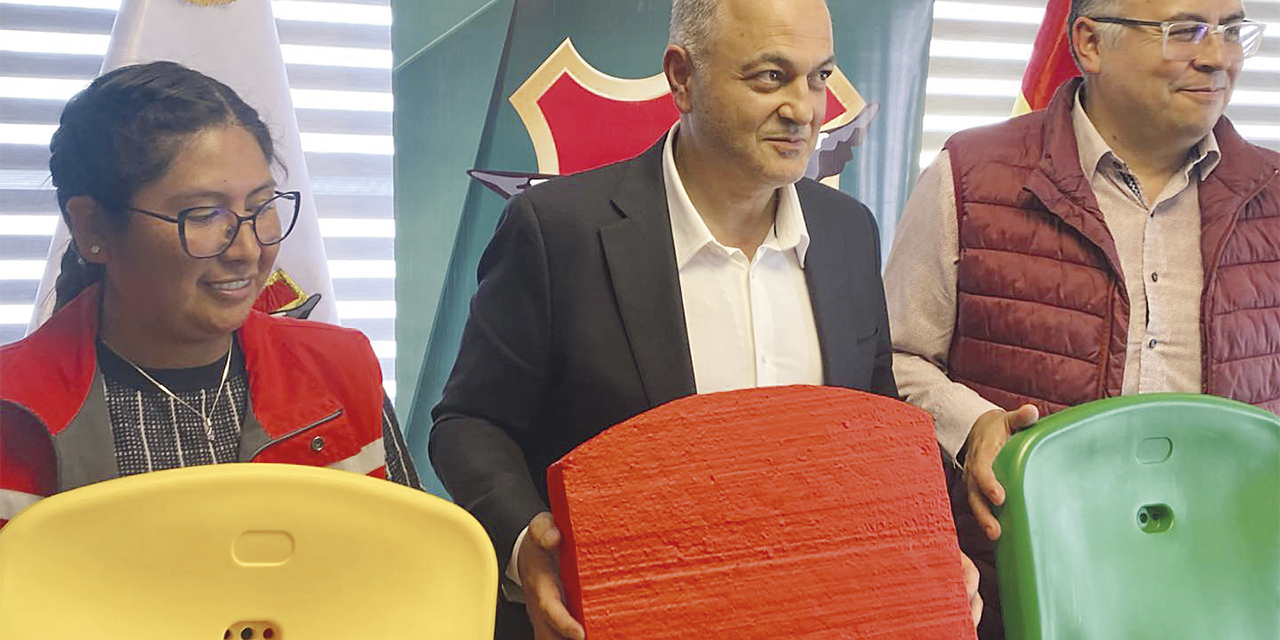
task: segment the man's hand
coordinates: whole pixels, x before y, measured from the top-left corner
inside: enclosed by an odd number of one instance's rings
[[[561,541],[561,534],[555,526],[551,512],[541,512],[530,521],[527,533],[518,551],[517,566],[525,598],[527,611],[537,640],[585,640],[585,632],[582,626],[574,620],[564,605],[562,586],[558,573],[557,549]]]
[[[980,573],[976,566],[968,556],[962,553],[961,558],[964,583],[969,602],[973,624],[976,629],[981,619],[983,608],[983,602],[979,592]]]
[[[979,524],[988,538],[993,541],[1000,537],[1000,526],[991,509],[991,505],[1002,505],[1005,499],[1004,489],[996,479],[992,470],[992,464],[1000,449],[1014,432],[1032,425],[1039,419],[1038,408],[1028,404],[1008,412],[997,410],[990,411],[980,416],[972,427],[965,446],[966,456],[964,467],[964,477],[967,488],[969,505]]]

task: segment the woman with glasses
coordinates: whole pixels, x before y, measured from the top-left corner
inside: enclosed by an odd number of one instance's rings
[[[121,68],[101,76],[66,105],[51,143],[50,168],[60,207],[73,239],[62,260],[55,315],[33,334],[0,350],[0,392],[6,416],[28,415],[25,436],[13,436],[18,420],[9,418],[0,452],[0,525],[38,497],[119,476],[190,465],[244,461],[286,462],[344,469],[419,485],[382,387],[379,364],[366,338],[358,332],[322,323],[268,316],[251,309],[298,214],[299,192],[279,190],[270,168],[275,158],[270,133],[256,112],[224,84],[173,62],[157,62]]]

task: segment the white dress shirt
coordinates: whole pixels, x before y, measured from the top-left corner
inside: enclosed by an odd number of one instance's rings
[[[1220,152],[1212,132],[1191,150],[1184,164],[1154,200],[1148,200],[1123,161],[1110,149],[1083,109],[1078,92],[1071,116],[1082,169],[1113,238],[1130,303],[1127,347],[1122,386],[1122,394],[1174,391],[1197,393],[1201,390],[1200,296],[1203,284],[1198,185],[1217,165]],[[998,407],[962,384],[950,381],[945,372],[955,322],[959,252],[955,193],[949,155],[944,150],[922,174],[901,216],[885,274],[885,290],[894,349],[893,368],[900,393],[907,401],[930,412],[936,420],[939,441],[953,457],[963,445],[976,418]]]
[[[819,341],[804,271],[804,258],[810,240],[794,184],[778,189],[775,223],[751,260],[742,250],[724,245],[716,240],[687,195],[675,163],[674,151],[679,123],[670,130],[663,149],[663,176],[696,389],[699,394],[765,386],[824,383]],[[518,537],[505,576],[518,586],[520,582],[516,561],[527,527]],[[504,583],[504,592],[510,601],[523,602],[522,594]]]
[[[739,249],[723,245],[715,239],[686,193],[673,158],[678,124],[667,137],[663,155],[663,174],[697,393],[705,393],[755,387],[794,384],[822,384],[821,352],[803,266],[810,240],[794,184],[778,189],[775,223],[751,260]]]

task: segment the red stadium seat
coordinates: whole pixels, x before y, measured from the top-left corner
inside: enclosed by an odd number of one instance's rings
[[[591,640],[642,638],[649,640],[702,638],[773,639],[892,638],[896,640],[968,638],[974,637],[933,422],[926,413],[895,400],[845,389],[794,385],[688,397],[657,408],[614,427],[572,451],[548,470],[553,513],[566,538],[560,560],[571,611],[582,619]]]

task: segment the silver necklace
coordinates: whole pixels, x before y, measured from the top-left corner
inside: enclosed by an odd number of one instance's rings
[[[214,439],[212,431],[212,421],[207,412],[198,409],[178,396],[168,388],[150,375],[140,367],[127,359],[121,358],[131,365],[134,369],[171,398],[179,403],[201,418],[207,438],[211,443]],[[226,358],[220,382],[214,400],[209,408],[209,413],[213,412],[221,396],[224,386],[228,376],[231,359],[233,349],[229,349]]]

